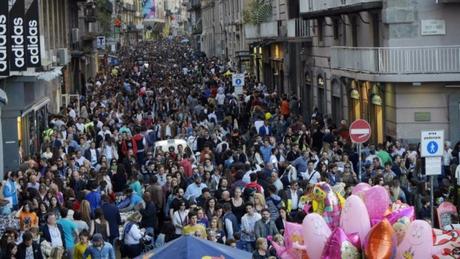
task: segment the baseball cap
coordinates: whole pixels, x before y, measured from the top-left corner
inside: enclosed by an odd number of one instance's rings
[[[102,234],[98,233],[94,234],[92,238],[92,242],[98,242],[103,240]]]

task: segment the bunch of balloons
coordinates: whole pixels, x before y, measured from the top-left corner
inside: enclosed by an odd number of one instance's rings
[[[354,187],[352,194],[347,198],[338,215],[324,209],[323,214],[311,213],[305,216],[302,224],[286,225],[285,236],[285,247],[276,246],[278,254],[282,259],[291,259],[302,258],[298,252],[304,250],[310,259],[320,258],[325,259],[358,259],[362,258],[375,259],[433,259],[460,258],[460,230],[445,231],[434,229],[424,220],[415,220],[414,208],[400,202],[392,203],[387,190],[381,186],[372,186],[362,183]],[[327,191],[318,195],[327,199],[331,197],[330,192]],[[321,190],[331,190],[321,182],[317,187]],[[322,204],[340,204],[336,198],[332,203],[329,201]],[[292,229],[296,229],[295,240],[292,240]]]

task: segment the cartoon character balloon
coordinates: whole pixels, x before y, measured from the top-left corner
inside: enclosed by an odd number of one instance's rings
[[[449,230],[445,231],[436,229],[437,230],[433,229],[434,244],[433,259],[445,259],[460,258],[460,230]]]
[[[390,204],[390,197],[387,191],[384,187],[380,186],[374,186],[366,191],[365,190],[364,197],[364,202],[366,206],[371,220],[371,224],[374,225],[382,220]]]
[[[367,259],[389,259],[394,257],[396,246],[396,240],[393,229],[391,225],[387,219],[385,219],[380,222],[372,227],[369,233],[366,241],[364,246],[365,248],[365,255]]]
[[[296,259],[301,258],[305,255],[305,251],[293,248],[293,243],[296,242],[301,245],[304,245],[303,237],[304,233],[303,226],[299,224],[288,222],[285,223],[284,240],[284,246],[282,246],[272,240],[272,237],[268,237],[276,251],[278,256],[282,259]]]
[[[426,221],[420,220],[414,220],[410,225],[401,243],[398,247],[396,259],[431,259],[433,251],[433,242],[432,229],[430,225]]]
[[[326,223],[323,217],[316,213],[312,213],[305,216],[302,224],[303,228],[303,238],[305,245],[301,245],[296,241],[293,245],[294,248],[299,249],[306,250],[309,258],[320,258],[325,245],[328,239],[331,234],[331,231],[329,227]]]
[[[337,196],[332,190],[329,184],[325,182],[321,182],[316,184],[313,190],[312,195],[314,200],[318,203],[318,207],[317,207],[315,212],[323,216],[328,225],[332,230],[336,228],[339,224],[340,218],[341,206],[339,200]]]
[[[345,205],[341,213],[340,226],[346,234],[358,233],[360,240],[364,241],[367,235],[371,228],[370,220],[368,214],[367,209],[363,201],[358,196],[354,195],[350,195],[346,200]]]
[[[333,231],[326,244],[323,251],[321,259],[334,259],[338,258],[355,259],[360,259],[360,254],[359,250],[360,245],[359,236],[355,234],[348,235],[339,227]]]
[[[399,244],[401,243],[403,239],[407,229],[412,221],[416,218],[415,217],[414,207],[406,207],[392,212],[388,215],[385,216],[389,221],[392,225],[396,235]]]

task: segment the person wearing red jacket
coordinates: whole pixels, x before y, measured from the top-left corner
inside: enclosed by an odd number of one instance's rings
[[[121,149],[122,153],[125,157],[129,157],[129,150],[132,149],[134,154],[137,154],[137,144],[135,140],[129,135],[128,135],[125,133],[123,133],[123,139],[121,145]]]
[[[244,188],[245,188],[245,192],[246,194],[246,189],[249,190],[256,190],[257,193],[262,193],[262,195],[264,191],[262,186],[261,185],[257,183],[257,175],[256,173],[252,173],[251,175],[250,173],[250,183],[246,184]]]

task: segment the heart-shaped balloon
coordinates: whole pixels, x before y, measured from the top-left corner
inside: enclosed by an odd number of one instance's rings
[[[374,186],[366,191],[365,190],[364,197],[364,201],[371,221],[371,225],[375,225],[382,220],[391,202],[390,197],[387,191],[384,187],[380,186]]]

